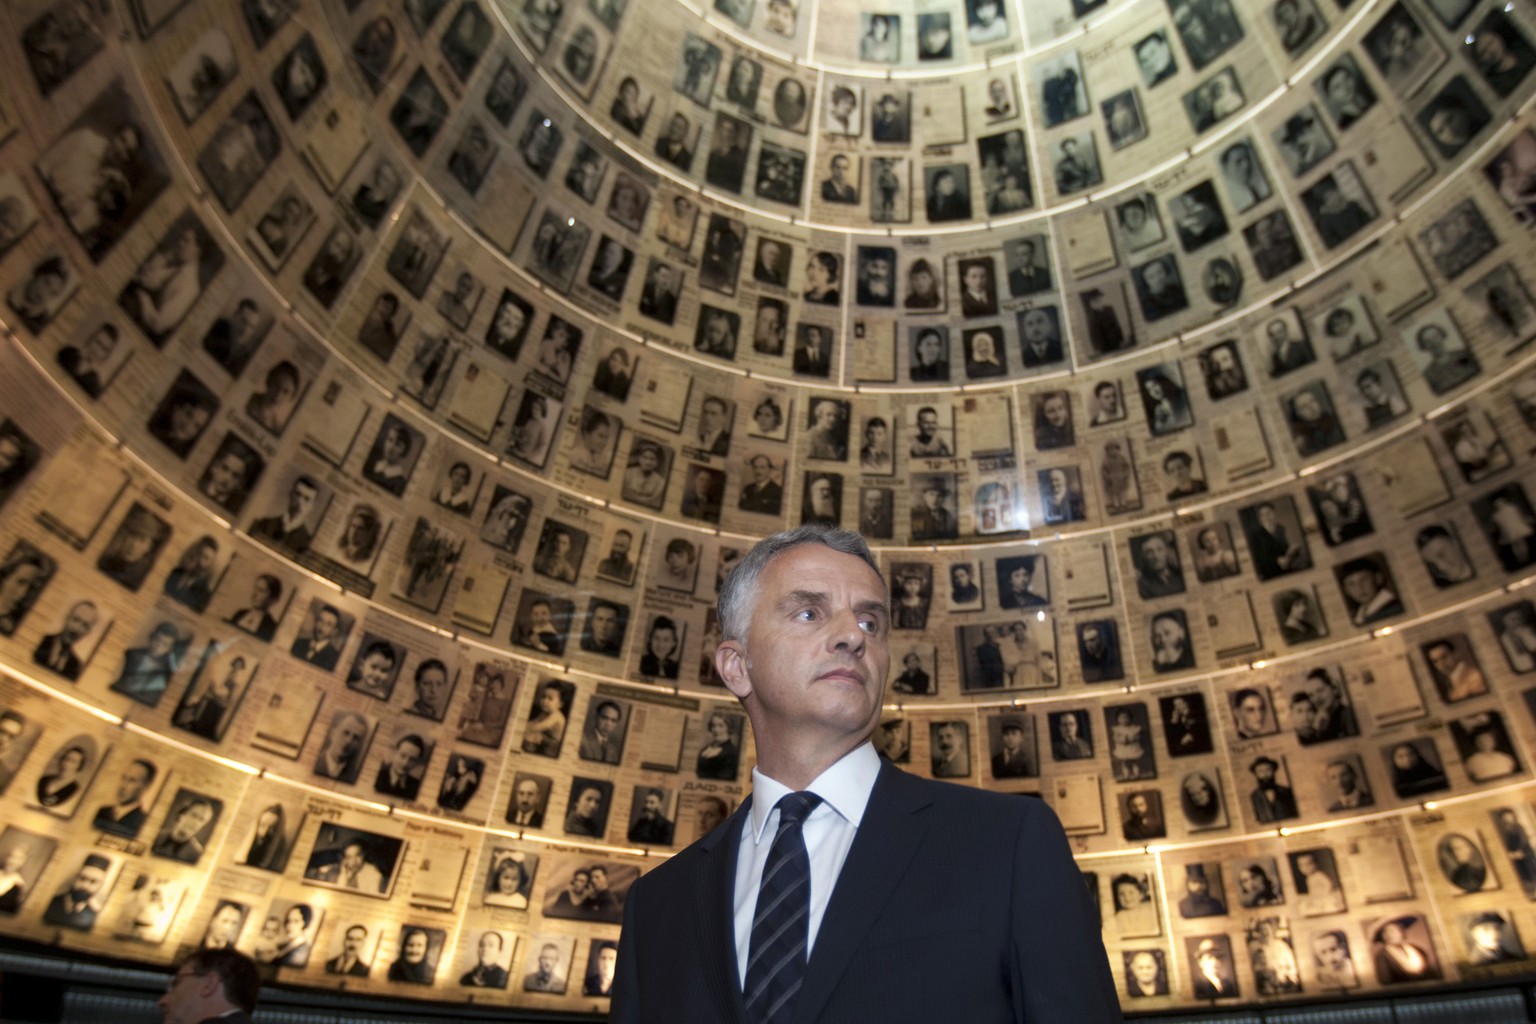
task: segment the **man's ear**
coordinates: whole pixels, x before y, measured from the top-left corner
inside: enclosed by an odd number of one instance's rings
[[[728,689],[740,700],[744,701],[753,691],[748,669],[748,658],[743,643],[735,640],[724,640],[718,647],[714,656],[716,669]]]

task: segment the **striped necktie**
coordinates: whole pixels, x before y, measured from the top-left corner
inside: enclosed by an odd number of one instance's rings
[[[794,998],[802,984],[807,958],[810,885],[810,866],[801,826],[823,799],[813,793],[794,792],[778,801],[779,825],[765,864],[750,937],[744,997],[751,1024],[782,1024],[790,1019]]]

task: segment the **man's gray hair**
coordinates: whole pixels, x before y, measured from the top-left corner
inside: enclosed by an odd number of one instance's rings
[[[883,593],[888,590],[884,577],[863,537],[854,531],[813,523],[775,534],[760,541],[741,559],[722,584],[718,598],[717,611],[722,639],[746,642],[750,616],[757,594],[757,583],[763,570],[774,557],[792,548],[809,543],[821,544],[835,551],[857,557],[872,569],[880,580]]]

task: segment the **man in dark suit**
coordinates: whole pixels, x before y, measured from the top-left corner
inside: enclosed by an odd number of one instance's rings
[[[310,636],[298,636],[291,647],[291,654],[326,670],[334,670],[337,664],[341,644],[337,635],[340,624],[340,611],[329,605],[322,605],[316,613]]]
[[[538,783],[532,779],[524,778],[517,781],[515,785],[513,801],[507,815],[508,823],[533,828],[541,828],[544,820],[544,810]]]
[[[738,505],[742,511],[757,512],[778,515],[782,507],[782,485],[772,478],[774,467],[771,459],[765,455],[756,454],[749,461],[753,479],[741,488]]]
[[[1027,777],[1035,774],[1028,752],[1023,748],[1024,730],[1022,720],[1016,717],[1008,717],[1003,720],[1000,729],[1001,746],[999,750],[991,756],[992,776],[997,779]]]
[[[1012,254],[1016,265],[1009,271],[1008,280],[1011,297],[1017,298],[1035,294],[1048,290],[1053,286],[1049,268],[1040,266],[1035,263],[1036,244],[1032,239],[1024,239],[1013,244]]]
[[[850,532],[808,525],[757,544],[727,579],[720,595],[721,641],[714,666],[750,717],[758,755],[751,796],[725,824],[638,880],[628,892],[610,1020],[630,1024],[655,1021],[852,1021],[1002,1020],[1116,1022],[1122,1019],[1093,908],[1058,822],[1045,803],[918,779],[880,760],[869,740],[882,711],[890,622],[888,589],[861,537]],[[761,889],[777,901],[753,928]]]
[[[348,926],[344,934],[343,949],[341,953],[325,962],[326,973],[358,977],[366,977],[369,972],[369,965],[361,959],[361,955],[367,935],[367,928],[359,923]]]
[[[426,748],[425,740],[414,734],[407,734],[397,741],[393,751],[380,763],[374,789],[380,794],[414,800],[419,792],[422,772],[422,758]]]
[[[253,536],[270,541],[293,552],[304,552],[310,545],[313,535],[308,523],[309,514],[319,494],[319,485],[314,479],[306,475],[299,475],[292,484],[284,513],[256,519],[249,530]]]
[[[78,602],[71,607],[61,628],[57,633],[45,636],[33,651],[34,664],[47,668],[72,681],[77,679],[82,668],[82,662],[74,645],[91,631],[100,615],[94,602],[88,600]]]
[[[215,1020],[221,1024],[252,1024],[251,1014],[257,1004],[261,981],[254,961],[233,949],[197,949],[183,960],[157,1004],[165,1024],[197,1024]]]
[[[81,931],[92,930],[104,898],[103,889],[112,867],[112,860],[102,855],[93,853],[86,855],[75,877],[68,888],[56,894],[50,901],[43,916],[44,922]]]
[[[147,817],[144,799],[147,790],[157,775],[157,766],[145,759],[134,759],[123,769],[113,802],[101,806],[94,815],[93,824],[97,829],[127,838],[136,838]]]

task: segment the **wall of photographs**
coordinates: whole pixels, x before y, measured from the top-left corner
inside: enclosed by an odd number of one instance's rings
[[[601,1012],[626,892],[639,873],[717,824],[746,793],[752,738],[712,670],[715,585],[756,537],[809,520],[839,523],[870,536],[894,586],[894,678],[877,745],[911,772],[1047,799],[1076,843],[1128,1009],[1338,994],[1528,972],[1536,937],[1536,698],[1535,513],[1536,353],[1536,135],[1530,124],[1536,18],[1527,6],[1475,0],[889,0],[878,10],[804,0],[14,0],[0,15],[0,651],[0,909],[10,936],[161,965],[196,944],[235,944],[289,983],[411,997]]]

